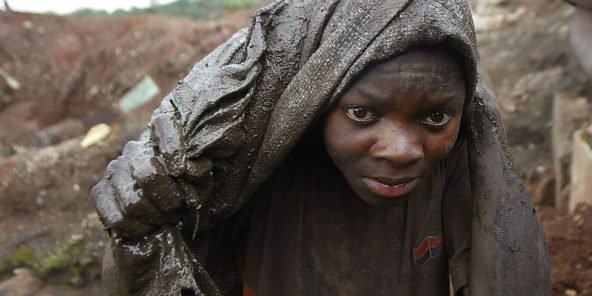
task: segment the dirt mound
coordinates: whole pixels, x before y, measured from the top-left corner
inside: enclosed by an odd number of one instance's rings
[[[528,0],[512,1],[474,0],[478,2],[500,3],[485,8],[474,16],[478,34],[478,40],[482,66],[488,71],[496,93],[496,98],[506,126],[509,142],[513,149],[517,169],[523,173],[537,166],[547,167],[552,165],[551,148],[551,125],[553,94],[565,72],[569,42],[570,23],[573,8],[560,0]]]
[[[10,268],[23,266],[32,269],[37,277],[41,272],[46,283],[51,283],[43,291],[64,284],[82,285],[90,281],[92,287],[100,289],[96,282],[100,274],[100,261],[105,234],[88,196],[90,189],[103,174],[108,162],[117,157],[126,142],[137,137],[143,128],[148,117],[164,95],[190,70],[192,65],[248,23],[249,18],[246,14],[236,13],[227,21],[198,23],[168,16],[151,15],[119,18],[107,17],[60,16],[9,12],[0,12],[0,114],[0,281],[11,276]],[[124,113],[118,104],[123,96],[147,76],[151,77],[159,89],[153,101],[129,113]],[[96,123],[108,123],[112,129],[111,134],[99,144],[89,147],[80,147],[81,136]],[[50,295],[84,295],[84,289],[74,293],[56,287],[60,291]],[[6,75],[18,82],[19,88],[10,88],[6,81]],[[84,250],[73,256],[69,249],[73,247]],[[31,295],[40,295],[41,291],[33,291]],[[89,295],[103,295],[100,291]]]
[[[162,89],[157,97],[161,97],[169,91],[174,82],[183,77],[194,63],[247,23],[247,18],[225,22],[195,23],[189,20],[157,15],[119,18],[105,17],[60,16],[7,12],[0,12],[0,67],[21,84],[21,88],[13,92],[4,91],[11,101],[0,112],[0,150],[6,155],[11,154],[20,147],[33,147],[42,145],[38,135],[39,131],[68,119],[79,121],[81,131],[98,122],[110,122],[118,116],[112,105],[131,87],[145,75],[150,75]],[[144,108],[145,112],[154,109],[158,101]]]
[[[567,295],[569,290],[575,291],[578,295],[588,296],[592,295],[592,222],[592,207],[580,205],[573,214],[550,222],[545,225],[550,251],[552,255],[552,261],[553,295]]]
[[[574,63],[569,41],[571,18],[575,9],[563,1],[524,0],[516,1],[474,0],[481,3],[481,9],[474,15],[483,67],[489,72],[514,156],[516,169],[525,176],[525,180],[537,206],[537,211],[547,234],[552,266],[552,295],[592,295],[592,241],[590,237],[592,233],[592,208],[581,207],[572,215],[557,219],[555,205],[555,185],[557,178],[554,174],[552,150],[552,126],[558,123],[553,121],[553,102],[557,92],[567,88],[582,89],[579,96],[586,97],[586,91],[592,86]],[[588,101],[592,103],[592,96],[587,96]],[[569,136],[572,131],[564,130]]]

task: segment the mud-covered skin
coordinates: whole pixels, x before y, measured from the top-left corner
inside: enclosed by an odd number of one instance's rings
[[[547,295],[550,287],[546,245],[529,197],[518,179],[509,167],[500,138],[501,128],[494,104],[484,93],[475,92],[477,86],[475,35],[469,10],[464,0],[341,0],[288,0],[275,2],[257,13],[248,30],[241,31],[198,64],[163,101],[153,115],[147,131],[140,140],[128,144],[120,157],[109,165],[106,175],[92,190],[92,198],[106,227],[110,230],[112,241],[109,251],[114,260],[105,266],[106,284],[111,295],[220,295],[220,292],[188,245],[201,238],[201,232],[237,211],[281,163],[308,128],[316,122],[362,70],[370,63],[389,59],[417,46],[446,42],[464,56],[467,91],[466,109],[471,112],[473,137],[469,140],[471,183],[474,193],[473,251],[470,284],[472,295]]]

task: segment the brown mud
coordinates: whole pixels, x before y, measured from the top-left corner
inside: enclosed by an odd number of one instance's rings
[[[60,16],[0,11],[0,68],[21,84],[19,89],[12,89],[0,76],[0,203],[0,270],[0,282],[12,277],[12,267],[24,266],[35,271],[35,276],[42,277],[46,282],[30,295],[104,295],[98,284],[105,234],[87,194],[103,174],[108,162],[119,155],[125,143],[138,137],[152,111],[160,103],[158,98],[134,111],[124,114],[116,108],[119,99],[147,74],[152,78],[160,89],[157,98],[164,96],[190,69],[192,65],[249,22],[249,16],[242,14],[233,14],[231,20],[196,23],[189,20],[157,15],[119,18],[98,17]],[[99,144],[86,148],[80,147],[80,140],[89,128],[98,123],[106,123],[111,126],[112,133]],[[84,250],[77,258],[60,257],[60,248],[74,237]],[[11,284],[21,290],[27,281],[14,280]],[[5,288],[4,281],[0,286],[0,291]]]
[[[578,293],[577,295],[592,295],[592,249],[589,247],[592,246],[592,207],[584,205],[580,205],[572,215],[549,221],[545,223],[551,255],[553,254],[551,261],[553,267],[552,272],[552,276],[554,280],[552,295],[567,295],[566,291],[574,291]]]

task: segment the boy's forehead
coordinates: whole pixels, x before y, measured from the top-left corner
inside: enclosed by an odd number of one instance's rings
[[[462,61],[459,55],[452,51],[439,48],[421,48],[417,49],[414,49],[403,54],[379,63],[370,69],[372,72],[381,73],[403,73],[407,72],[412,73],[420,73],[424,72],[429,73],[438,73],[451,74],[455,73],[462,74],[463,72]]]
[[[347,93],[369,95],[376,97],[386,97],[410,91],[441,96],[455,96],[466,91],[466,82],[460,55],[447,50],[424,48],[409,51],[404,54],[368,67],[349,88]]]
[[[402,90],[408,87],[417,87],[418,83],[424,88],[436,91],[452,90],[465,87],[465,78],[461,58],[456,54],[448,50],[434,49],[415,49],[393,58],[373,65],[366,69],[352,86],[354,88],[372,88],[396,81],[397,85],[396,89]]]

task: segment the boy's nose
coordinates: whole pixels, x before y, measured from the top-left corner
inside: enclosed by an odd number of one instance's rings
[[[380,133],[376,141],[370,150],[370,154],[377,159],[383,159],[388,161],[398,167],[402,167],[413,164],[424,157],[423,148],[421,144],[420,137],[412,131],[401,128],[391,128]]]

